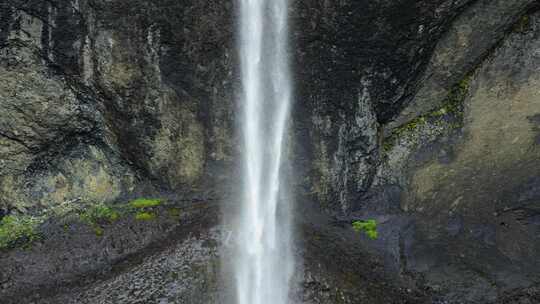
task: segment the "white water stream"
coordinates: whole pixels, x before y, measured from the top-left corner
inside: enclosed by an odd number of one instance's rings
[[[238,237],[234,266],[237,304],[287,304],[293,264],[291,245],[290,200],[283,189],[282,164],[286,155],[284,148],[292,96],[291,79],[288,58],[288,0],[239,0],[240,15],[239,34],[239,48],[241,64],[242,86],[241,104],[243,111],[242,123],[243,145],[243,204],[240,212]]]

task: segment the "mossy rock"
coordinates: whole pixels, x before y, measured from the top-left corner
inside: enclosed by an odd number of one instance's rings
[[[383,141],[382,146],[383,152],[390,152],[399,138],[407,137],[416,132],[423,126],[435,126],[439,125],[445,120],[449,128],[454,129],[460,129],[463,125],[463,103],[470,89],[470,83],[472,78],[472,74],[468,74],[460,81],[453,86],[445,99],[441,108],[422,115],[412,120],[393,130],[391,135]]]

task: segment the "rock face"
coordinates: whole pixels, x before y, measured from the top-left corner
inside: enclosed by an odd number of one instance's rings
[[[538,183],[540,164],[535,118],[540,110],[538,95],[536,70],[540,63],[535,53],[540,47],[538,37],[540,15],[536,13],[522,18],[520,23],[487,59],[473,70],[467,85],[469,89],[463,101],[462,126],[458,131],[438,138],[430,145],[421,140],[417,143],[418,151],[409,156],[406,170],[408,177],[402,195],[401,208],[415,217],[414,239],[411,244],[410,252],[406,252],[407,269],[424,273],[431,286],[449,294],[448,299],[473,302],[496,301],[500,293],[533,285],[538,281],[536,270],[540,267],[538,256],[540,227],[536,222],[540,211]],[[408,135],[402,134],[402,141],[390,150],[388,155],[390,159],[400,154]],[[433,131],[429,121],[425,125],[417,127],[425,132]]]
[[[299,266],[294,297],[300,303],[540,303],[540,110],[540,8],[535,0],[378,0],[362,1],[291,1],[296,99],[292,119],[290,159],[296,182],[299,241],[297,255],[305,262]],[[86,223],[75,223],[64,230],[65,216],[53,217],[38,228],[43,237],[28,249],[0,249],[0,303],[227,303],[230,299],[225,284],[230,274],[220,272],[220,249],[227,240],[227,227],[220,224],[214,202],[219,202],[224,210],[233,209],[237,152],[235,89],[237,85],[234,1],[113,0],[43,1],[4,0],[0,7],[0,216],[42,216],[55,208],[83,208],[89,204],[120,204],[133,197],[164,197],[173,209],[187,210],[181,218],[164,216],[144,223],[131,218],[108,223],[104,234],[98,237]],[[352,220],[376,219],[379,238],[371,240],[351,229]],[[58,295],[47,291],[59,287]]]
[[[230,161],[234,144],[231,127],[234,116],[232,101],[231,57],[232,31],[231,5],[199,7],[165,1],[158,3],[142,1],[46,1],[8,1],[2,4],[2,33],[0,41],[2,56],[2,113],[1,123],[2,157],[1,185],[2,208],[22,210],[26,208],[53,205],[77,198],[93,201],[113,201],[143,187],[147,189],[194,189],[208,178],[206,169],[212,165]],[[203,60],[205,56],[213,57],[211,61]]]

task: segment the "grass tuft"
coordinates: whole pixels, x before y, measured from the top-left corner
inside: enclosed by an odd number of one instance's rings
[[[368,219],[370,220],[360,221],[354,221],[352,224],[354,230],[358,232],[362,232],[363,231],[369,238],[373,240],[378,238],[377,226],[377,222],[373,219]]]

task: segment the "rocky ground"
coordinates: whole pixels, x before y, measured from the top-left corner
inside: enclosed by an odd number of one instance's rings
[[[293,144],[289,153],[296,207],[298,269],[294,297],[298,303],[540,303],[540,54],[540,6],[534,0],[436,0],[316,1],[291,1],[293,58],[296,93],[290,136]],[[230,236],[221,215],[234,209],[238,178],[234,168],[238,153],[235,89],[238,82],[233,1],[113,0],[7,0],[0,2],[0,286],[0,303],[226,303],[230,297],[223,251]],[[375,240],[351,228],[356,220],[375,220],[378,235]],[[133,207],[130,203],[142,198],[160,198],[156,206]]]

